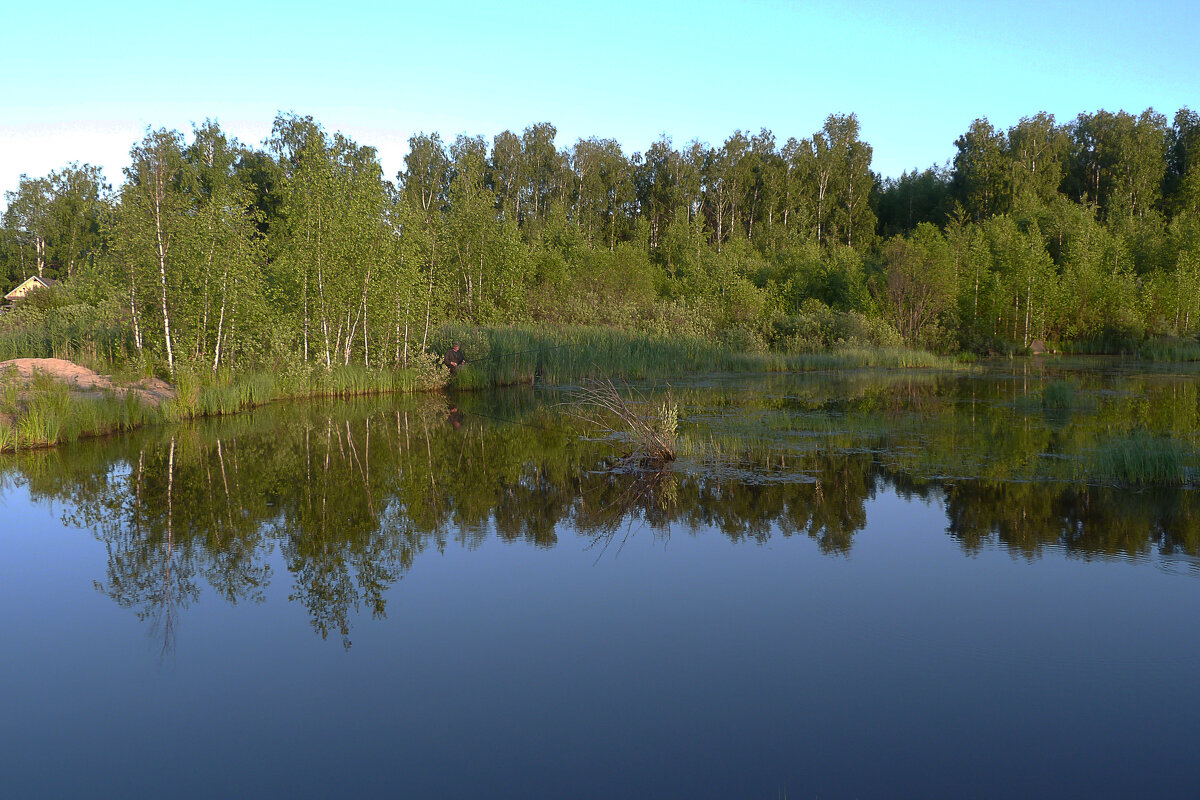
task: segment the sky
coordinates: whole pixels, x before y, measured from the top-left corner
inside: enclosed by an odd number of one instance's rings
[[[548,120],[557,126],[560,149],[589,136],[617,139],[627,153],[639,152],[665,133],[680,147],[695,139],[719,146],[734,130],[772,129],[778,142],[811,136],[831,113],[855,113],[874,152],[872,169],[887,178],[948,161],[956,139],[979,116],[1002,128],[1044,110],[1067,122],[1082,112],[1156,109],[1171,118],[1179,107],[1200,108],[1200,51],[1193,38],[1200,22],[1200,4],[1193,2],[918,2],[739,0],[564,2],[303,2],[71,2],[8,2],[0,13],[0,193],[16,189],[21,173],[39,177],[74,160],[99,165],[113,184],[120,183],[130,148],[151,126],[183,130],[210,117],[246,144],[262,144],[277,113],[295,111],[377,150],[388,178],[402,168],[410,134],[437,131],[448,142],[461,133],[486,136]]]

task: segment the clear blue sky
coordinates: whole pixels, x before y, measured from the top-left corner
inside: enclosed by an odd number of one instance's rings
[[[453,3],[341,2],[48,2],[8,3],[0,15],[0,192],[15,188],[20,172],[39,176],[74,159],[98,164],[117,183],[131,145],[148,125],[180,128],[212,116],[245,142],[260,143],[279,109],[312,115],[327,127],[377,147],[389,178],[400,168],[409,134],[436,130],[449,140],[461,132],[488,136],[543,120],[556,124],[560,148],[591,135],[616,138],[628,152],[641,151],[663,132],[682,145],[694,138],[717,145],[735,129],[771,128],[779,141],[811,135],[830,113],[856,112],[874,152],[873,169],[888,177],[951,158],[954,140],[980,115],[1003,127],[1044,109],[1065,122],[1082,111],[1155,108],[1171,117],[1180,106],[1200,107],[1200,5],[1193,2],[939,2],[898,4],[860,0],[842,3],[698,0],[692,2],[516,3],[461,1]]]

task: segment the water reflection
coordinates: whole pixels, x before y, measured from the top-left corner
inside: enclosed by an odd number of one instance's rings
[[[1030,376],[861,375],[831,378],[764,379],[755,387],[720,383],[677,389],[684,415],[682,460],[670,473],[648,474],[616,469],[612,444],[591,437],[540,392],[376,400],[355,403],[279,405],[241,416],[24,455],[4,461],[5,480],[26,485],[33,499],[61,503],[65,522],[93,529],[107,551],[106,573],[96,588],[153,625],[168,650],[179,615],[207,588],[230,604],[261,602],[273,575],[266,556],[277,547],[293,585],[289,598],[306,607],[314,631],[349,646],[356,614],[386,615],[386,591],[411,570],[422,552],[455,543],[472,548],[491,535],[550,548],[570,532],[602,556],[630,536],[717,531],[733,539],[764,543],[774,536],[808,536],[830,555],[847,555],[868,518],[868,504],[881,490],[944,506],[948,533],[969,553],[994,545],[1031,559],[1050,545],[1089,557],[1184,556],[1191,564],[1200,551],[1200,510],[1193,489],[1131,491],[1079,479],[1099,435],[1135,425],[1195,441],[1197,387],[1158,379],[1080,385],[1102,398],[1082,410],[1050,413],[1030,403]]]

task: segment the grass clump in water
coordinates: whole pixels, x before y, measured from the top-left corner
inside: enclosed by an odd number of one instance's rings
[[[1193,455],[1181,441],[1143,432],[1135,432],[1130,434],[1105,441],[1098,447],[1095,455],[1094,472],[1097,477],[1130,485],[1181,485],[1188,481],[1188,463]]]
[[[1042,406],[1049,409],[1067,409],[1077,406],[1079,399],[1078,394],[1074,386],[1065,380],[1052,380],[1046,384],[1042,391]]]
[[[608,433],[617,435],[633,446],[624,459],[647,469],[661,469],[675,460],[677,451],[678,405],[669,391],[657,402],[650,400],[644,395],[632,392],[622,393],[611,380],[590,381],[573,393],[575,415]]]

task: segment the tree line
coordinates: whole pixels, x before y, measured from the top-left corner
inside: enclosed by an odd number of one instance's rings
[[[872,152],[854,115],[831,115],[812,136],[780,142],[771,131],[735,132],[718,147],[695,141],[680,149],[666,136],[630,155],[614,139],[587,138],[563,148],[549,122],[492,137],[416,134],[394,181],[384,175],[375,149],[326,130],[310,117],[281,113],[260,148],[239,143],[209,120],[190,131],[150,130],[131,150],[131,164],[115,189],[96,167],[73,163],[40,179],[24,176],[7,200],[0,237],[0,272],[10,286],[32,275],[66,280],[57,303],[77,306],[75,318],[107,321],[123,329],[127,354],[206,368],[281,359],[313,364],[356,363],[379,367],[407,363],[428,348],[431,330],[444,322],[601,324],[723,339],[736,348],[815,349],[843,340],[839,315],[867,321],[868,339],[948,351],[1022,348],[1036,339],[1086,341],[1192,334],[1200,307],[1200,115],[1184,108],[1171,120],[1153,111],[1084,113],[1065,125],[1042,112],[1003,130],[980,118],[956,141],[953,162],[885,180],[871,171]]]

